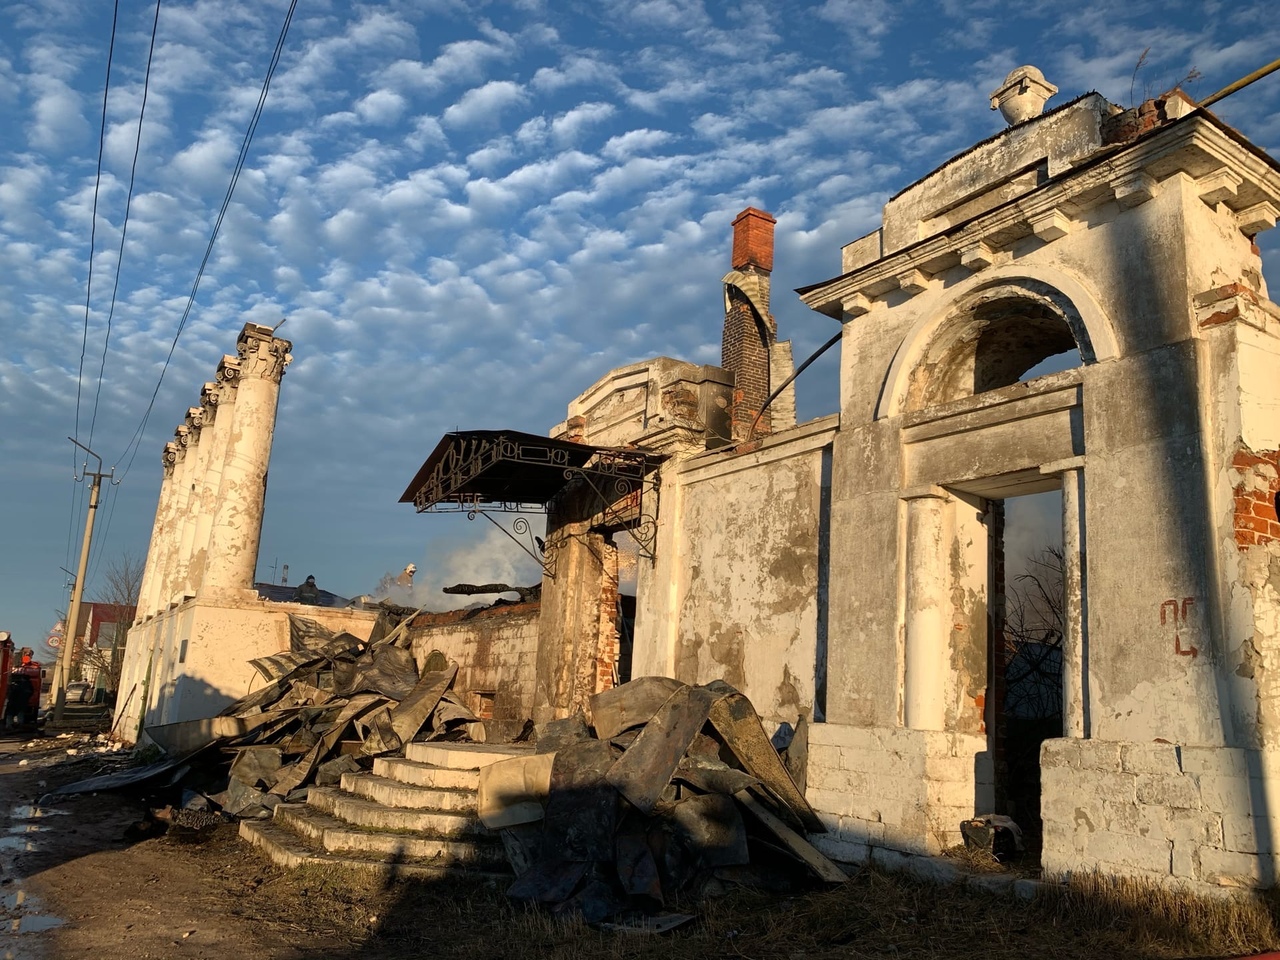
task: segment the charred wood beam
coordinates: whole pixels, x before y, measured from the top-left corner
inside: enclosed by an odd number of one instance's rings
[[[528,587],[513,586],[503,583],[492,583],[476,585],[463,583],[444,587],[441,591],[447,594],[464,595],[498,594],[509,592],[518,593],[521,602],[526,602],[540,597],[541,589],[541,583]]]

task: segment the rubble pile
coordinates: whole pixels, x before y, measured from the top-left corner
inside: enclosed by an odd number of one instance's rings
[[[645,677],[593,696],[588,717],[581,714],[540,727],[535,754],[494,763],[481,770],[478,814],[487,827],[499,830],[516,877],[509,896],[579,913],[590,922],[670,906],[694,895],[737,884],[774,886],[801,876],[838,884],[848,877],[803,838],[804,832],[822,832],[824,828],[763,729],[750,700],[722,680],[695,687],[664,677]]]
[[[195,785],[228,815],[248,818],[266,816],[280,801],[305,799],[307,785],[336,785],[344,773],[364,769],[372,758],[396,752],[413,739],[461,739],[477,719],[452,690],[457,667],[419,673],[409,647],[407,628],[414,611],[390,607],[379,617],[367,642],[346,633],[334,633],[312,619],[290,615],[290,651],[249,661],[267,683],[224,709],[214,718],[147,727],[147,734],[167,756],[152,764],[63,786],[56,793],[69,794],[127,787],[162,780],[169,786]],[[228,775],[222,771],[227,753],[233,755]]]
[[[338,783],[343,773],[361,770],[360,759],[394,753],[414,739],[438,739],[458,735],[477,718],[451,690],[458,667],[419,673],[410,650],[406,627],[412,618],[384,612],[367,643],[347,633],[334,634],[315,621],[290,614],[291,651],[250,662],[268,683],[224,709],[220,716],[240,721],[253,729],[220,745],[235,752],[227,790],[213,797],[227,813],[240,817],[261,815],[282,800],[305,798],[304,788],[312,783],[324,786]]]

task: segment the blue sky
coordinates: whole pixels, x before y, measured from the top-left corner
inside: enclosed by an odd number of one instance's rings
[[[1092,88],[1127,106],[1199,69],[1192,95],[1205,96],[1276,56],[1280,32],[1272,3],[932,2],[717,3],[688,0],[331,3],[301,0],[243,176],[135,462],[124,456],[175,333],[288,3],[277,0],[167,0],[162,7],[124,256],[117,260],[154,5],[122,0],[110,95],[79,431],[123,477],[101,510],[89,594],[111,556],[145,551],[160,480],[159,451],[245,320],[285,326],[297,358],[284,379],[258,576],[267,579],[275,562],[347,596],[370,590],[383,574],[414,560],[425,583],[534,577],[506,541],[481,521],[417,515],[395,500],[440,435],[449,429],[508,427],[543,433],[564,416],[565,403],[610,368],[654,355],[718,363],[721,292],[733,215],[750,203],[778,216],[774,312],[800,360],[833,333],[832,321],[803,309],[789,289],[839,273],[839,246],[873,228],[886,197],[1003,124],[986,97],[1012,67],[1033,62],[1062,90],[1051,106]],[[0,3],[0,624],[24,644],[39,641],[66,600],[61,566],[73,567],[84,510],[71,474],[91,221],[111,4],[54,0]],[[1280,148],[1280,75],[1222,102],[1217,112],[1266,149]],[[829,356],[798,384],[801,418],[834,412],[836,362]],[[95,421],[93,407],[117,266],[119,285]],[[1276,242],[1261,238],[1274,274]]]

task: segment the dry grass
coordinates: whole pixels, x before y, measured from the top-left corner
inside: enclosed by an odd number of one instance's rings
[[[1028,958],[1198,958],[1239,956],[1280,946],[1275,901],[1261,898],[1197,899],[1134,881],[1091,877],[1030,902],[1011,901],[957,887],[940,887],[871,869],[862,870],[846,885],[783,897],[744,890],[690,908],[699,919],[667,935],[648,937],[601,933],[574,919],[561,918],[507,901],[499,883],[470,880],[388,882],[328,867],[284,872],[252,858],[259,878],[239,894],[236,912],[332,943],[325,960],[426,957],[456,960],[502,956],[514,960],[692,960],[711,957],[783,960],[874,957],[1009,960]]]

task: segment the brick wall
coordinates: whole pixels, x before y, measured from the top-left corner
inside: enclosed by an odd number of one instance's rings
[[[769,311],[769,278],[773,264],[774,218],[766,212],[748,207],[733,221],[732,267],[746,276],[740,282],[749,289],[731,285],[726,286],[726,313],[722,335],[722,367],[735,378],[730,412],[731,435],[734,440],[744,440],[771,391],[771,355],[776,339],[776,325]],[[771,431],[771,418],[766,410],[756,429],[758,435]]]
[[[471,709],[479,714],[488,713],[494,722],[488,725],[497,740],[519,732],[525,719],[532,716],[536,674],[536,656],[540,603],[536,602],[505,604],[482,609],[419,614],[408,629],[415,661],[421,670],[432,651],[439,651],[460,667],[453,687]]]
[[[722,336],[722,367],[734,375],[734,387],[730,412],[731,434],[734,440],[745,440],[752,423],[770,393],[770,352],[774,337],[767,327],[763,328],[750,301],[731,289]],[[767,411],[757,426],[757,435],[770,433],[771,421]]]
[[[1256,453],[1245,448],[1236,452],[1232,464],[1234,502],[1234,530],[1236,543],[1240,549],[1280,540],[1280,518],[1277,514],[1278,498],[1280,494],[1280,451],[1265,451]]]

